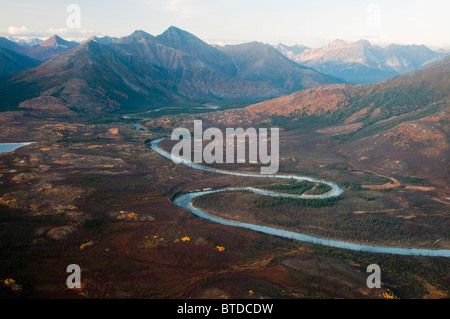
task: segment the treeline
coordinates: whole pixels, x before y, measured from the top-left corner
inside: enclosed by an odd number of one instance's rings
[[[338,249],[323,246],[315,245],[312,248],[315,254],[328,256],[350,261],[356,264],[362,265],[362,271],[366,271],[366,266],[374,263],[379,265],[382,270],[385,274],[384,279],[385,286],[389,286],[396,283],[396,288],[391,290],[400,298],[416,298],[427,295],[429,293],[423,284],[424,280],[439,287],[444,293],[449,293],[449,283],[448,274],[450,270],[450,263],[444,258],[420,257],[380,254]]]
[[[328,126],[335,125],[340,118],[340,112],[336,112],[328,111],[324,114],[318,115],[311,115],[303,114],[297,111],[287,116],[279,115],[275,115],[271,117],[272,121],[271,122],[273,126],[282,128],[288,131],[298,129],[300,126],[304,129],[309,127],[313,128],[319,125],[324,126]]]
[[[355,191],[359,191],[363,190],[361,182],[353,181],[343,181],[339,183],[343,188],[347,189],[351,189]]]
[[[301,195],[306,191],[312,189],[314,184],[308,181],[292,181],[291,183],[287,184],[274,184],[261,186],[261,188],[267,189],[268,190],[290,194]]]
[[[317,195],[324,194],[328,192],[332,189],[331,186],[330,186],[326,184],[320,183],[316,186],[317,187],[308,193],[308,194],[313,195]]]
[[[337,202],[343,198],[341,196],[328,198],[312,199],[299,199],[276,197],[270,197],[267,196],[256,199],[253,204],[258,208],[265,208],[276,207],[282,205],[289,205],[297,207],[311,207],[316,208],[332,206]]]

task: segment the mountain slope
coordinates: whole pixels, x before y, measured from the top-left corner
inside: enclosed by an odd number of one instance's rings
[[[334,137],[340,142],[338,149],[352,160],[353,164],[366,169],[427,179],[432,183],[438,185],[446,185],[449,179],[450,147],[450,100],[449,96],[450,88],[450,57],[446,57],[422,70],[406,74],[383,82],[370,88],[368,92],[350,101],[350,109],[365,109],[361,106],[368,105],[368,111],[363,116],[355,121],[364,123],[360,129],[353,132]]]
[[[27,49],[4,37],[0,37],[0,46],[1,48],[5,48],[23,54]]]
[[[4,48],[0,48],[0,66],[1,64],[0,73],[0,77],[9,75],[25,70],[33,68],[39,65],[41,63],[24,55],[22,55],[14,51]]]
[[[155,37],[148,33],[144,31],[140,30],[136,30],[136,31],[129,35],[118,39],[117,38],[114,42],[114,38],[105,37],[101,38],[93,37],[95,38],[97,42],[105,44],[117,43],[118,44],[130,44],[138,42],[142,40],[147,39],[153,40]]]
[[[275,49],[272,46],[256,42],[237,45],[230,45],[218,48],[223,52],[232,57],[239,71],[238,78],[244,80],[264,83],[268,83],[273,87],[277,87],[281,89],[285,92],[291,92],[307,88],[319,86],[324,84],[339,83],[344,82],[339,79],[333,79],[308,68],[299,65],[291,61],[282,55]]]
[[[298,55],[305,51],[305,50],[310,49],[309,47],[302,45],[296,45],[290,46],[280,43],[274,47],[281,53],[288,58],[292,60]]]
[[[172,26],[163,33],[157,36],[156,40],[160,43],[168,47],[178,50],[195,57],[214,68],[219,70],[225,74],[232,76],[236,74],[237,70],[231,58],[227,55],[222,53],[221,51],[214,47],[209,45],[195,36],[178,28]]]
[[[417,110],[436,103],[447,103],[450,87],[450,56],[449,56],[422,69],[389,79],[376,84],[366,85],[336,85],[320,87],[294,93],[246,107],[247,110],[255,114],[282,115],[301,120],[310,115],[318,116],[325,115],[341,121],[346,120],[346,116],[350,116],[365,109],[364,113],[357,118],[369,122]],[[321,104],[325,108],[320,112],[321,108],[313,109]],[[329,100],[322,104],[321,99]],[[302,110],[308,111],[306,115]]]

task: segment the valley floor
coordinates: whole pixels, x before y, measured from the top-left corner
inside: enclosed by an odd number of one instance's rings
[[[200,219],[173,204],[171,199],[178,194],[205,188],[252,186],[262,185],[261,181],[235,176],[221,176],[176,165],[149,149],[148,142],[156,136],[134,128],[126,119],[113,119],[106,121],[83,120],[67,122],[55,119],[36,118],[20,112],[1,113],[0,142],[7,143],[29,141],[37,142],[0,155],[0,251],[2,263],[0,267],[0,296],[6,298],[287,298],[448,298],[450,289],[450,261],[446,258],[399,256],[348,251],[299,242],[217,224]],[[330,138],[324,134],[313,138],[303,131],[287,131],[282,134],[281,142],[283,149],[280,172],[311,176],[334,181],[346,189],[341,199],[330,205],[311,207],[292,202],[277,202],[255,194],[239,193],[219,194],[202,197],[195,203],[220,215],[298,230],[314,235],[365,243],[437,249],[450,249],[447,186],[405,176],[373,171],[372,167],[357,166],[357,161],[330,149],[326,142]],[[68,264],[79,264],[82,272],[82,289],[69,290],[65,284]],[[382,272],[382,289],[370,289],[366,287],[367,266],[374,263],[380,265]],[[228,168],[250,172],[256,169],[250,165]],[[169,140],[162,146],[171,147]]]

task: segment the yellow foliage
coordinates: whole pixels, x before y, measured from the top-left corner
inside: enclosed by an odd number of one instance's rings
[[[14,208],[18,207],[17,206],[17,199],[15,198],[13,198],[9,200],[2,197],[1,199],[0,197],[0,204],[2,204],[9,207]]]
[[[91,149],[100,148],[103,146],[97,145],[91,145],[87,147],[85,148],[87,149]]]
[[[82,250],[90,246],[92,246],[93,242],[92,244],[92,241],[85,243],[80,246],[81,251]]]
[[[187,236],[184,237],[180,239],[184,242],[192,240]]]
[[[8,287],[14,291],[20,291],[22,290],[22,286],[18,284],[17,284],[15,280],[11,278],[10,278],[3,280],[4,285]]]
[[[225,247],[221,246],[216,246],[216,248],[219,252],[223,252],[225,249]]]
[[[4,280],[4,284],[7,286],[9,286],[15,283],[15,280],[11,278],[7,278],[9,279]]]
[[[133,219],[137,219],[138,217],[138,215],[137,214],[132,212],[133,213],[129,213],[128,216],[127,214],[128,218]]]
[[[386,299],[398,299],[397,295],[396,297],[395,295],[392,291],[387,288],[386,290],[387,291],[382,293],[382,297]]]
[[[121,219],[127,218],[135,220],[139,219],[139,215],[137,213],[121,210],[119,214],[118,218]]]

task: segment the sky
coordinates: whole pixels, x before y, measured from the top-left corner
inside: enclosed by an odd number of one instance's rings
[[[208,43],[221,44],[234,44],[255,41],[272,44],[282,43],[290,45],[299,44],[315,47],[322,46],[336,38],[351,42],[367,38],[372,44],[385,45],[392,43],[405,44],[424,44],[430,47],[450,49],[450,1],[446,0],[349,0],[343,1],[321,0],[310,1],[295,0],[123,0],[0,0],[0,36],[23,38],[37,37],[44,38],[57,34],[66,39],[81,41],[93,35],[122,37],[136,30],[143,30],[156,36],[172,25],[192,33]]]

